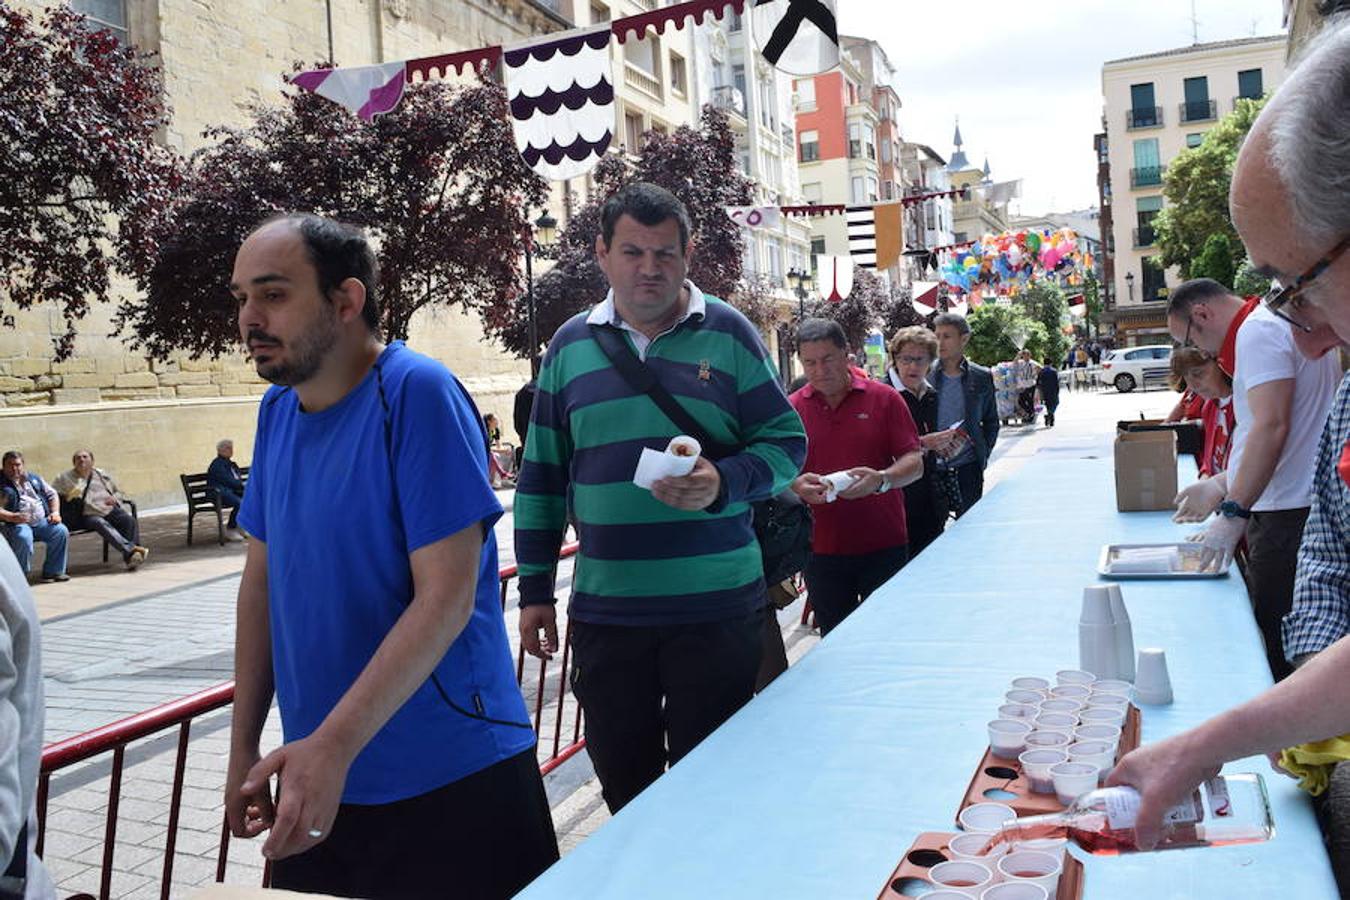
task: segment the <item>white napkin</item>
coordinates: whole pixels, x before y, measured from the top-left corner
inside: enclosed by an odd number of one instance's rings
[[[1174,547],[1145,547],[1143,548],[1130,548],[1118,550],[1111,564],[1111,571],[1122,574],[1161,574],[1181,571],[1181,559],[1179,550]]]
[[[701,452],[701,446],[697,440],[689,436],[681,435],[672,439],[664,451],[658,451],[643,447],[633,480],[637,486],[650,490],[655,481],[672,476],[677,477],[687,475],[692,471]]]
[[[826,499],[827,503],[836,501],[838,494],[853,485],[858,479],[846,472],[841,470],[821,477],[827,483]]]

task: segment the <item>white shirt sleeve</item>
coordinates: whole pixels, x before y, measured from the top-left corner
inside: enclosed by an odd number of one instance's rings
[[[1292,336],[1289,325],[1277,319],[1253,316],[1248,318],[1240,328],[1237,336],[1236,353],[1243,387],[1248,391],[1263,384],[1280,380],[1292,380],[1297,377],[1301,358]]]

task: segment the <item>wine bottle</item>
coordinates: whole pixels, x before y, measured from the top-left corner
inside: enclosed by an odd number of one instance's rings
[[[1188,800],[1166,812],[1156,850],[1249,843],[1268,840],[1275,834],[1265,784],[1260,774],[1240,774],[1214,777],[1195,790]],[[987,842],[989,848],[1009,842],[1066,837],[1095,856],[1138,852],[1134,831],[1140,799],[1137,790],[1126,785],[1093,790],[1079,797],[1061,813],[1018,818],[1009,822]]]

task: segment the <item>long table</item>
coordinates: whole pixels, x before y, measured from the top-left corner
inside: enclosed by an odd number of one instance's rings
[[[1095,583],[1098,556],[1105,543],[1176,540],[1184,532],[1163,513],[1116,513],[1109,445],[1102,450],[1039,454],[1003,483],[791,669],[649,789],[523,892],[523,898],[700,898],[854,898],[873,899],[918,832],[951,829],[960,798],[986,746],[985,728],[1011,678],[1077,666],[1077,614],[1084,585]],[[1165,647],[1175,692],[1172,706],[1142,707],[1144,742],[1176,733],[1271,686],[1271,680],[1244,587],[1235,568],[1227,579],[1122,582],[1138,647]],[[1336,898],[1336,887],[1307,796],[1259,757],[1231,763],[1225,772],[1261,771],[1270,790],[1277,837],[1264,844],[1087,859],[1085,899]]]

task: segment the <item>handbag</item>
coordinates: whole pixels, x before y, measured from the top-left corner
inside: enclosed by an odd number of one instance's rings
[[[788,489],[776,496],[752,503],[754,533],[760,545],[763,572],[767,584],[776,584],[804,569],[810,557],[812,519],[809,507]],[[590,325],[592,336],[627,383],[640,394],[646,394],[681,432],[695,438],[702,445],[705,455],[715,461],[742,452],[744,445],[730,445],[716,441],[698,421],[683,408],[638,358],[620,331],[612,326]]]

